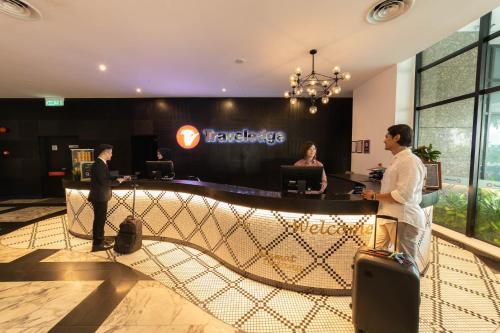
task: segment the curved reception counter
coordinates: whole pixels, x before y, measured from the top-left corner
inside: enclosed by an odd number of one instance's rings
[[[322,198],[281,197],[280,193],[220,184],[179,180],[167,182],[161,181],[137,181],[135,215],[143,221],[143,238],[174,242],[189,246],[208,254],[239,274],[266,284],[297,291],[328,295],[350,295],[352,273],[351,266],[355,252],[359,247],[368,243],[374,225],[378,202],[362,200],[359,195],[339,194],[327,195]],[[91,238],[92,232],[93,210],[87,199],[90,183],[65,180],[66,197],[69,232],[75,236],[83,238]],[[116,236],[120,223],[132,212],[133,190],[131,183],[123,183],[113,189],[113,197],[109,203],[105,231],[106,236]]]

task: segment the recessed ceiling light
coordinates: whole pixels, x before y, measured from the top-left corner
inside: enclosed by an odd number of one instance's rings
[[[226,88],[222,88],[222,92],[226,92],[227,91]]]
[[[107,66],[103,64],[100,64],[99,66],[99,70],[102,71],[106,71],[107,70]]]
[[[139,93],[143,92],[142,91],[141,88],[136,88],[136,92]]]

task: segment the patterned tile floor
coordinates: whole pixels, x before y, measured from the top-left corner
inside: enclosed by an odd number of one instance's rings
[[[229,270],[210,257],[196,250],[176,244],[156,241],[144,241],[142,249],[132,255],[116,256],[113,251],[98,253],[102,257],[122,263],[146,274],[170,288],[190,302],[231,326],[250,332],[352,332],[350,297],[319,296],[288,291],[268,286],[243,277]],[[421,280],[421,305],[420,332],[495,332],[500,322],[500,284],[496,275],[473,254],[435,237],[432,244],[432,259],[426,274]],[[4,246],[25,249],[46,248],[88,252],[90,247],[90,241],[76,238],[68,234],[64,215],[26,226],[2,237],[0,241]]]

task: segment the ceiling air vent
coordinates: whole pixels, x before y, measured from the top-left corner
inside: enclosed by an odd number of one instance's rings
[[[15,18],[25,20],[40,20],[41,16],[40,12],[26,1],[16,0],[0,0],[0,13],[3,13]]]
[[[392,20],[399,16],[403,14],[411,8],[415,0],[379,0],[371,6],[369,10],[366,18],[369,23],[376,24]]]

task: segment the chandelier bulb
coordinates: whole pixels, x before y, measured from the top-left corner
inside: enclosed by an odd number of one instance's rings
[[[295,90],[296,94],[297,95],[301,95],[303,91],[303,89],[301,88],[299,88]]]
[[[291,97],[290,96],[290,92],[289,91],[285,91],[284,93],[284,97],[287,98]]]
[[[323,104],[327,104],[329,102],[329,98],[327,96],[323,96],[321,100]]]
[[[292,85],[290,86],[294,88],[297,87],[298,83],[295,81],[292,81],[290,84]]]
[[[347,72],[343,74],[343,78],[347,80],[350,80],[351,78],[351,74]]]
[[[290,77],[290,81],[296,81],[297,79],[298,78],[294,75],[291,75]]]
[[[313,86],[315,86],[317,82],[316,80],[312,80],[311,82],[310,80],[310,84]]]
[[[316,114],[317,112],[317,107],[315,105],[311,105],[313,106],[310,106],[309,111],[311,114]]]
[[[302,74],[300,73],[302,72],[300,67],[296,68],[296,74],[298,75]]]
[[[333,92],[336,94],[339,94],[341,91],[341,87],[335,87]]]
[[[327,87],[328,85],[328,81],[323,81],[322,84],[323,87]]]
[[[335,66],[333,69],[333,73],[338,74],[336,73],[340,73],[340,69],[341,70],[339,66]]]
[[[334,93],[330,90],[328,90],[327,89],[326,94],[328,97],[332,95]]]
[[[293,97],[290,99],[290,104],[293,105],[295,105],[297,102],[297,98]]]

